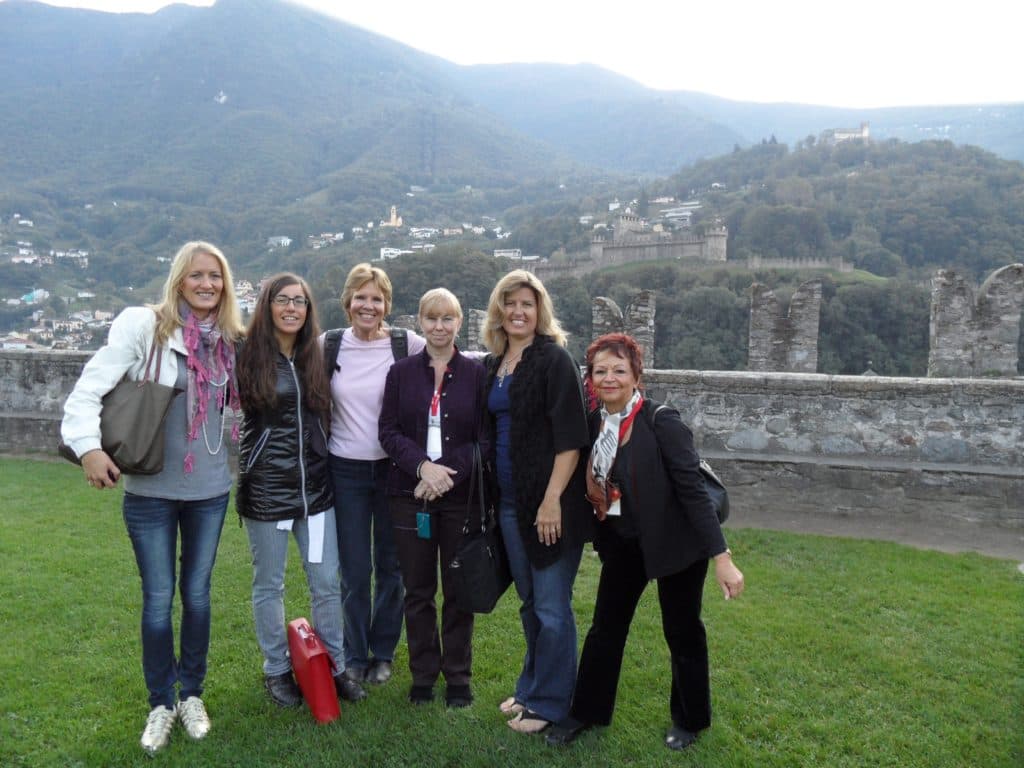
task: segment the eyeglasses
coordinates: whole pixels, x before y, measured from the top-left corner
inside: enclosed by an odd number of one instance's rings
[[[279,306],[284,307],[293,304],[297,308],[305,308],[311,303],[303,296],[290,297],[283,295],[274,296],[273,303]]]

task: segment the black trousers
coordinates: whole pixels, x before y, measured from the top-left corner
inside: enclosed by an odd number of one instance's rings
[[[432,686],[442,672],[448,685],[469,685],[471,677],[473,614],[457,609],[450,586],[449,567],[463,533],[467,503],[445,503],[443,499],[428,505],[431,516],[431,539],[420,538],[417,533],[416,514],[423,510],[423,502],[412,498],[390,497],[390,509],[405,593],[404,608],[410,669],[413,685]],[[439,563],[444,601],[442,605],[440,635],[438,630],[435,597],[437,591]]]
[[[608,725],[612,720],[625,643],[637,604],[648,582],[638,541],[624,538],[607,531],[600,552],[602,567],[593,619],[582,650],[571,712],[573,717],[589,724]],[[708,560],[702,559],[679,572],[657,579],[663,630],[670,652],[672,678],[669,699],[670,712],[674,724],[693,733],[709,727],[711,720],[711,709],[708,655],[705,629],[700,617],[704,584],[708,568]]]

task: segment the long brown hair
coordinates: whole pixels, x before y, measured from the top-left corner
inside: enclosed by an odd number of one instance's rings
[[[241,403],[244,410],[262,410],[275,408],[276,404],[277,359],[280,349],[274,330],[272,311],[272,301],[283,288],[293,285],[300,286],[308,302],[305,321],[297,335],[293,352],[294,363],[301,384],[304,404],[323,418],[329,412],[331,403],[322,351],[318,341],[320,331],[311,289],[303,279],[292,273],[281,273],[265,280],[247,331],[247,337],[238,358],[238,379]]]

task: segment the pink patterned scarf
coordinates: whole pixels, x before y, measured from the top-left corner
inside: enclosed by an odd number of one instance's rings
[[[186,305],[179,308],[184,321],[183,336],[187,353],[187,407],[188,419],[187,438],[190,443],[198,439],[200,431],[208,419],[209,388],[214,385],[217,389],[216,407],[222,411],[226,407],[237,412],[240,406],[235,368],[235,351],[233,345],[225,341],[216,323],[218,313],[212,312],[201,322]],[[189,475],[193,470],[195,459],[191,444],[184,459],[184,472]],[[232,428],[232,440],[237,442],[239,438],[239,425],[236,418]],[[223,420],[218,428],[223,429]]]

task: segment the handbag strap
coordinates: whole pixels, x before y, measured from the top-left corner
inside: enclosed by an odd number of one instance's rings
[[[143,381],[150,379],[150,370],[154,355],[156,353],[156,368],[155,375],[151,380],[159,383],[160,372],[162,363],[162,345],[157,345],[155,333],[154,335],[147,360]]]
[[[463,532],[467,534],[471,531],[472,517],[472,509],[475,493],[478,498],[480,513],[480,531],[486,530],[487,520],[487,512],[485,501],[482,459],[478,442],[473,442],[473,467],[471,471],[469,482],[470,482],[466,510],[466,518],[464,524]]]

